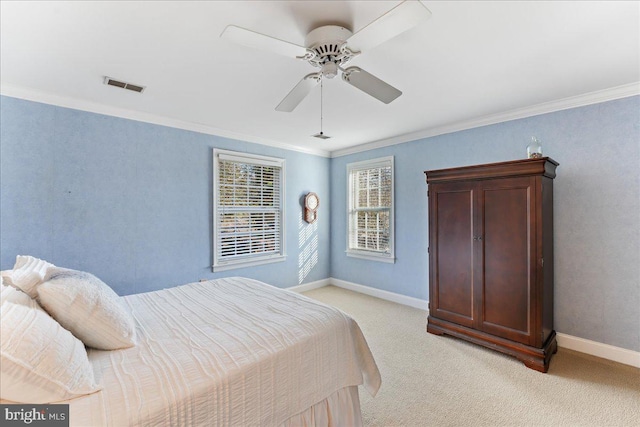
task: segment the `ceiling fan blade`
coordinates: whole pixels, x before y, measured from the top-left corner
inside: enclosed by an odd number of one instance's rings
[[[238,44],[294,58],[301,56],[305,56],[307,51],[304,47],[266,35],[233,25],[228,25],[219,37],[229,40]]]
[[[388,104],[400,96],[402,92],[385,82],[358,67],[349,67],[343,71],[342,77],[344,81],[359,89],[386,104]]]
[[[321,73],[313,73],[304,77],[276,107],[276,111],[287,112],[292,112],[297,106],[311,91],[320,81],[321,77]]]
[[[431,12],[418,0],[406,0],[401,3],[360,30],[351,36],[347,41],[350,48],[355,50],[366,51],[412,28],[421,22],[426,20],[431,16]]]

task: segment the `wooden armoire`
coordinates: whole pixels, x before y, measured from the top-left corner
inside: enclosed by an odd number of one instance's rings
[[[429,311],[427,331],[438,335],[447,334],[514,356],[530,368],[547,373],[551,355],[557,351],[556,336],[553,325],[553,181],[558,163],[548,157],[438,170],[425,171],[428,188],[429,222]]]

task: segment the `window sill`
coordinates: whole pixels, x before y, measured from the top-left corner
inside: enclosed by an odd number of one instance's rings
[[[351,257],[374,261],[395,264],[395,257],[390,254],[379,254],[357,251],[346,251],[346,256]]]
[[[281,262],[286,261],[286,255],[280,256],[260,259],[256,259],[240,261],[223,263],[216,265],[212,265],[212,272],[219,272],[249,267]]]

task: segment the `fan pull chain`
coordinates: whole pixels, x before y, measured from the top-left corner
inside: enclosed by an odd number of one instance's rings
[[[320,118],[320,135],[323,135],[323,81],[321,78],[321,98],[320,113],[321,111]]]
[[[332,137],[324,135],[323,130],[323,81],[321,76],[320,78],[320,88],[321,86],[320,92],[321,90],[320,99],[320,132],[312,136],[316,138],[323,139],[328,139]]]

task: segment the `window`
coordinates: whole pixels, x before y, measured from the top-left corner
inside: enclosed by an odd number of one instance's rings
[[[348,188],[348,232],[347,255],[350,256],[387,262],[394,262],[393,178],[393,156],[360,162],[347,164]]]
[[[214,155],[213,238],[214,244],[213,271],[221,271],[230,269],[281,261],[285,260],[284,229],[284,183],[285,161],[281,159],[215,149]]]

